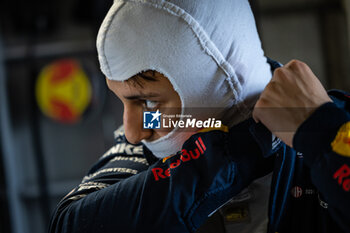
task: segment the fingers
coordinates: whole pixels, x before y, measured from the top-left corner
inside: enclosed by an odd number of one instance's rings
[[[301,94],[301,92],[308,92],[306,91],[302,91],[302,87],[309,86],[305,84],[308,80],[300,82],[300,79],[309,79],[304,77],[308,75],[310,72],[312,73],[311,69],[304,63],[298,60],[292,60],[285,65],[285,66],[275,69],[273,76],[271,80],[266,86],[255,105],[253,111],[252,116],[255,122],[258,123],[260,122],[266,125],[275,124],[270,122],[273,117],[269,115],[274,111],[269,111],[269,109],[282,109],[288,107],[299,107],[300,103],[296,101],[296,95],[298,98]]]
[[[311,75],[311,74],[314,75],[308,65],[307,66],[304,62],[297,60],[292,60],[285,65],[276,69],[273,74],[272,81],[287,83],[294,83],[304,79]]]
[[[317,78],[306,64],[297,60],[292,60],[282,67],[276,69],[271,80],[267,85],[261,94],[253,110],[252,116],[256,123],[260,122],[266,126],[271,132],[273,132],[287,144],[291,146],[293,136],[297,129],[307,118],[311,114],[313,110],[322,105],[323,103],[331,101],[325,89]]]

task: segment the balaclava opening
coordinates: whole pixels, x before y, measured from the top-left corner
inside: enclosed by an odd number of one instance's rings
[[[186,109],[195,108],[207,108],[208,117],[220,118],[225,125],[232,126],[246,119],[250,116],[252,108],[258,96],[271,78],[271,71],[263,52],[252,12],[247,0],[193,0],[189,1],[177,0],[115,0],[103,22],[99,31],[97,41],[98,56],[102,71],[109,80],[123,81],[143,71],[154,70],[164,74],[169,80],[180,97],[182,105],[182,114],[187,114]],[[165,157],[175,153],[180,150],[184,142],[194,132],[178,132],[176,128],[165,136],[152,142],[142,141],[157,157]]]

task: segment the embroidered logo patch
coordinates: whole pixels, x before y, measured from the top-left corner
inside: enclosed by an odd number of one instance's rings
[[[332,148],[333,151],[341,155],[350,157],[350,122],[348,122],[343,125],[342,126],[338,132],[334,140],[331,144]]]

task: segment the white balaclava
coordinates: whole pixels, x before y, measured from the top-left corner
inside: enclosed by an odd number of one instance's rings
[[[102,72],[111,80],[122,81],[126,80],[142,71],[155,70],[165,75],[169,80],[180,97],[182,105],[182,113],[187,114],[186,109],[195,108],[206,108],[207,117],[215,117],[222,120],[224,124],[231,126],[249,117],[255,101],[271,78],[271,71],[263,52],[248,0],[115,0],[100,28],[97,39],[97,50]],[[179,133],[177,127],[165,136],[152,142],[142,141],[157,157],[164,157],[175,153],[180,150],[185,140],[189,137],[190,133],[183,132]]]

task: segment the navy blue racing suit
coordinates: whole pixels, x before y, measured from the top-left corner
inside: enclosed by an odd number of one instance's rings
[[[273,171],[269,209],[269,233],[281,232],[292,233],[350,232],[350,195],[350,154],[347,154],[346,146],[350,146],[350,139],[343,136],[347,129],[340,128],[350,122],[350,98],[348,94],[338,91],[328,92],[335,103],[327,103],[318,108],[297,130],[293,143],[295,151],[274,138],[264,126],[249,119],[231,128],[226,132],[218,130],[193,135],[183,146],[182,151],[167,159],[157,160],[143,144],[132,145],[127,142],[123,132],[119,131],[116,136],[116,145],[103,155],[84,178],[81,184],[70,192],[58,205],[53,216],[50,227],[50,233],[147,232],[195,232],[206,220],[214,212],[253,181]],[[339,149],[333,149],[340,143]]]
[[[247,125],[252,123],[252,119],[239,125],[227,133],[220,131],[214,131],[196,134],[186,141],[181,152],[166,160],[153,161],[152,155],[146,148],[141,145],[134,146],[126,142],[124,135],[119,135],[117,145],[104,155],[90,171],[81,184],[63,199],[59,204],[52,221],[50,232],[156,232],[194,232],[208,217],[215,210],[230,199],[257,178],[265,175],[272,170],[274,157],[264,158],[261,153],[258,145],[250,135]],[[250,146],[246,148],[241,146],[242,140]]]

